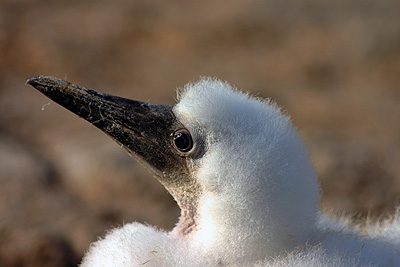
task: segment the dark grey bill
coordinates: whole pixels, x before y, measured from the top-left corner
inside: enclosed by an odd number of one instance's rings
[[[128,99],[98,92],[57,78],[46,76],[36,76],[26,82],[54,101],[64,107],[91,123],[103,131],[125,147],[129,153],[133,155],[150,168],[163,183],[169,184],[172,182],[177,183],[188,182],[186,181],[179,181],[178,177],[174,177],[173,173],[184,172],[188,170],[177,170],[177,166],[183,166],[180,168],[185,168],[186,164],[182,164],[183,157],[177,153],[171,145],[171,140],[176,129],[179,129],[180,125],[172,111],[173,106],[147,103]]]

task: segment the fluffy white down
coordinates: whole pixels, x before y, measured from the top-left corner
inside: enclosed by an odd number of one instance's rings
[[[193,174],[202,188],[196,220],[198,229],[187,236],[177,237],[149,226],[133,223],[111,231],[104,238],[92,244],[83,261],[82,266],[353,266],[400,266],[400,220],[398,215],[392,221],[372,226],[366,230],[351,229],[345,219],[337,220],[319,214],[319,185],[307,151],[289,117],[283,114],[276,104],[249,96],[216,79],[204,78],[198,82],[188,85],[179,91],[179,102],[174,109],[175,115],[195,137],[202,137],[207,151],[202,158],[193,160],[193,166],[197,166]]]
[[[111,230],[105,238],[92,244],[88,253],[82,262],[82,266],[97,266],[101,267],[116,266],[120,267],[143,266],[191,266],[195,267],[218,266],[223,266],[220,261],[213,258],[204,257],[196,251],[192,250],[185,240],[172,238],[166,233],[138,223],[125,224],[122,228]],[[295,250],[286,255],[274,258],[245,263],[233,263],[228,265],[234,267],[245,266],[253,266],[257,267],[268,266],[324,266],[328,267],[341,266],[358,266],[358,262],[354,259],[343,257],[343,255],[328,255],[324,249],[320,246],[316,246]]]

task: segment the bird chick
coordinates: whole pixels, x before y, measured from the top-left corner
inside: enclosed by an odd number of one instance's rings
[[[52,77],[40,76],[29,79],[28,83],[56,102],[88,121],[120,143],[133,157],[146,166],[175,199],[181,210],[181,217],[171,233],[138,223],[127,224],[110,232],[103,238],[93,244],[83,260],[82,266],[357,266],[371,265],[400,266],[399,243],[400,232],[397,218],[385,227],[377,226],[366,234],[350,229],[345,220],[329,218],[319,210],[320,188],[308,152],[290,118],[273,102],[250,96],[217,79],[205,78],[178,90],[178,104],[171,106],[136,101],[101,93]],[[383,234],[389,229],[399,238]]]

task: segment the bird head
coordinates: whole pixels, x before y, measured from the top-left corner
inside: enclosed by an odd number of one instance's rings
[[[178,104],[171,106],[136,101],[101,93],[53,77],[37,76],[26,81],[31,85],[56,102],[88,121],[118,142],[132,155],[148,168],[173,196],[181,209],[181,218],[170,236],[191,240],[191,246],[202,249],[205,253],[243,256],[256,258],[279,254],[285,249],[304,243],[309,236],[316,219],[319,200],[319,186],[307,150],[290,120],[275,103],[250,96],[217,79],[203,78],[196,83],[186,85],[178,91]],[[249,247],[253,248],[250,256],[242,251]]]

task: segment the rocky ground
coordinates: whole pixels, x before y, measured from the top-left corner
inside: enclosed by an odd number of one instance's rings
[[[314,0],[264,1],[200,1],[191,3],[184,1],[48,1],[6,0],[0,2],[0,266],[76,266],[91,242],[111,228],[132,221],[144,222],[168,229],[172,228],[179,214],[174,202],[161,185],[109,138],[84,121],[50,101],[25,83],[26,79],[38,75],[51,75],[105,92],[139,100],[170,104],[175,102],[175,88],[206,75],[218,77],[259,96],[273,98],[291,114],[309,148],[321,181],[324,194],[321,206],[333,214],[346,214],[360,220],[385,216],[394,212],[399,202],[400,184],[400,6],[399,0],[318,1]]]

